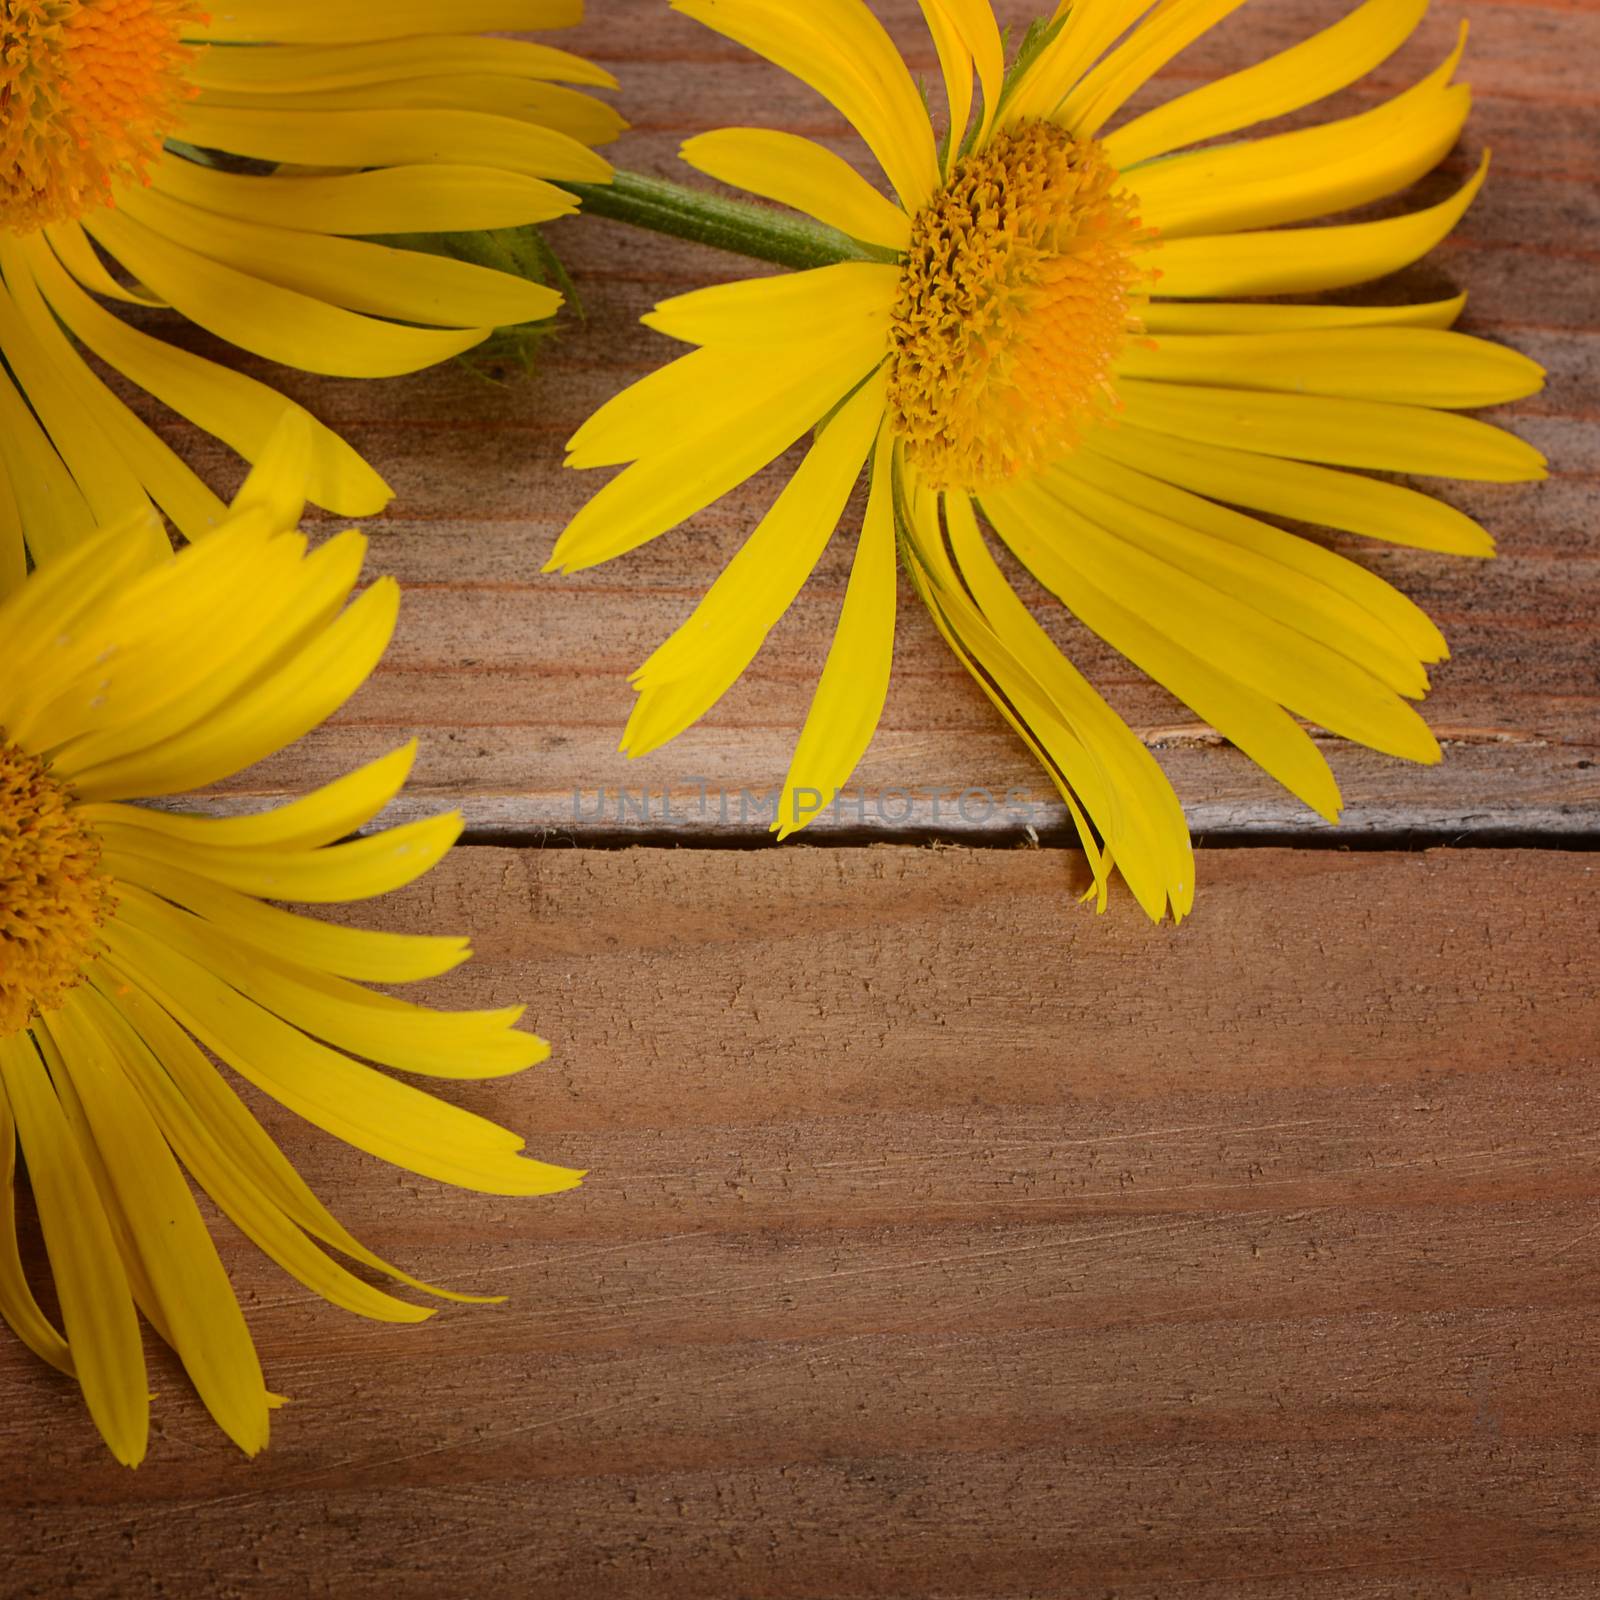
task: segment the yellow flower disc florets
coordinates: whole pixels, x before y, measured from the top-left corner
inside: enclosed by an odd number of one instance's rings
[[[916,218],[892,321],[888,386],[891,415],[910,461],[932,487],[982,490],[1060,459],[1113,400],[1112,365],[1137,321],[1152,273],[1140,261],[1153,239],[1140,225],[1134,198],[1117,186],[1118,175],[1095,142],[1077,139],[1054,124],[1035,122],[997,136],[986,148],[959,159],[942,191]]]
[[[191,92],[183,76],[195,50],[181,42],[181,28],[203,17],[202,9],[184,0],[0,0],[0,227],[19,234],[74,217],[110,199],[115,182],[141,179],[176,121],[181,104]]]
[[[97,932],[114,905],[109,877],[102,872],[100,841],[78,818],[70,793],[37,758],[6,742],[0,731],[0,1039],[18,1033],[38,1011],[52,1009],[78,981],[95,948]]]

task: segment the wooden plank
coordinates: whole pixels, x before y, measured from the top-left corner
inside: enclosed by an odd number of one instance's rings
[[[101,1456],[70,1390],[10,1342],[0,1343],[0,1504],[7,1596],[566,1594],[803,1600],[875,1596],[1369,1600],[1396,1595],[1565,1600],[1600,1588],[1599,1431],[1600,1141],[1594,856],[1559,852],[1206,851],[1201,911],[1180,930],[1151,928],[1123,897],[1104,919],[1070,906],[1083,863],[1068,853],[885,848],[817,851],[463,851],[381,913],[395,929],[474,929],[480,959],[429,988],[442,1004],[527,1000],[558,1051],[538,1075],[454,1089],[451,1096],[526,1130],[536,1151],[594,1169],[583,1189],[547,1202],[459,1196],[380,1166],[265,1112],[306,1177],[366,1240],[426,1276],[511,1297],[503,1308],[451,1309],[420,1329],[367,1326],[317,1303],[221,1229],[272,1383],[294,1398],[255,1465],[232,1457],[167,1359],[155,1359],[157,1431],[150,1465],[130,1476]]]
[[[425,739],[412,811],[458,803],[475,829],[498,834],[759,834],[737,797],[780,783],[838,612],[849,555],[841,539],[746,678],[701,725],[647,762],[631,765],[614,751],[631,702],[625,676],[690,609],[776,490],[772,472],[626,561],[564,581],[536,576],[562,524],[602,479],[559,469],[560,443],[596,405],[671,349],[636,320],[660,295],[746,271],[737,260],[582,219],[554,229],[581,287],[587,321],[568,326],[536,378],[497,385],[459,367],[371,385],[268,374],[344,431],[392,477],[400,498],[376,524],[375,568],[398,573],[409,591],[399,640],[374,681],[327,731],[239,779],[214,799],[220,809],[289,791],[420,730]],[[1471,293],[1465,326],[1527,350],[1551,368],[1550,390],[1511,413],[1511,426],[1550,453],[1555,475],[1543,487],[1447,486],[1445,496],[1484,520],[1501,539],[1502,559],[1483,565],[1333,539],[1414,595],[1443,624],[1456,650],[1426,708],[1448,749],[1443,767],[1421,771],[1335,742],[1329,747],[1354,831],[1424,830],[1455,835],[1590,832],[1596,827],[1600,585],[1594,419],[1600,412],[1600,333],[1594,301],[1596,98],[1587,65],[1600,49],[1600,13],[1590,4],[1439,3],[1415,39],[1364,86],[1317,110],[1357,110],[1433,66],[1467,18],[1476,106],[1464,146],[1413,197],[1431,201],[1459,181],[1485,142],[1494,148],[1493,180],[1451,243],[1380,293]],[[868,830],[961,836],[1017,830],[1016,817],[963,818],[952,805],[961,790],[1024,791],[1036,830],[1061,829],[1065,816],[1027,756],[952,659],[906,590],[891,703],[859,778]],[[615,148],[621,162],[671,174],[680,139],[705,127],[752,121],[801,129],[860,157],[824,104],[780,72],[651,0],[610,0],[571,42],[617,72],[635,131]],[[1320,823],[1033,589],[1028,599],[1074,658],[1158,752],[1199,831],[1320,829]],[[1274,0],[1198,43],[1144,99],[1155,99],[1292,42],[1347,10],[1344,0]],[[912,0],[880,7],[924,78],[936,70]],[[169,418],[153,420],[219,483],[237,479],[237,463]],[[676,796],[678,816],[640,818],[640,790]],[[815,835],[859,828],[850,810],[815,824]],[[700,778],[732,808],[696,805]],[[1033,6],[1006,0],[1003,17],[1023,21]],[[203,334],[181,340],[214,351]]]

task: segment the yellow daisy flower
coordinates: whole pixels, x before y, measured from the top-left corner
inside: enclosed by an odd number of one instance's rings
[[[274,812],[218,819],[128,804],[209,784],[266,756],[315,727],[368,677],[394,629],[399,590],[381,578],[347,606],[362,566],[364,539],[346,531],[308,555],[295,494],[316,449],[305,429],[277,436],[216,534],[151,568],[144,544],[118,528],[87,539],[0,602],[7,670],[0,677],[0,1315],[39,1356],[73,1378],[115,1458],[135,1465],[147,1450],[148,1386],[135,1307],[181,1358],[210,1414],[245,1453],[267,1444],[270,1396],[248,1330],[184,1174],[277,1263],[332,1304],[381,1321],[417,1322],[432,1314],[355,1276],[323,1247],[414,1288],[459,1300],[388,1265],[349,1234],[312,1194],[210,1058],[317,1126],[372,1154],[439,1181],[497,1194],[544,1194],[575,1186],[581,1173],[521,1158],[522,1138],[365,1064],[443,1079],[513,1074],[547,1057],[544,1041],[514,1029],[522,1008],[442,1014],[364,987],[441,975],[470,955],[465,939],[362,931],[295,914],[268,901],[332,904],[380,895],[426,873],[459,835],[460,816],[440,817],[350,839],[396,795],[414,758],[414,743]],[[13,1201],[19,1149],[33,1192],[61,1314],[59,1328],[38,1304],[23,1270]]]
[[[578,202],[558,181],[605,182],[610,166],[591,149],[622,128],[613,110],[565,83],[612,86],[608,73],[546,44],[478,36],[482,30],[559,27],[579,20],[582,0],[407,0],[391,4],[243,0],[213,9],[187,0],[9,0],[0,10],[0,595],[22,581],[25,543],[39,562],[154,500],[186,536],[204,532],[223,518],[225,506],[99,378],[84,351],[254,462],[287,403],[266,384],[157,339],[102,304],[171,308],[217,337],[270,360],[318,374],[377,378],[410,372],[465,351],[500,327],[549,317],[561,296],[512,272],[383,242],[384,235],[514,228],[568,214]],[[342,515],[370,515],[390,498],[383,480],[344,441],[315,426],[309,499]]]
[[[1480,188],[1484,167],[1447,200],[1399,215],[1311,228],[1288,226],[1389,196],[1430,170],[1454,144],[1469,110],[1469,90],[1453,81],[1462,46],[1405,92],[1362,114],[1254,139],[1213,142],[1331,95],[1389,57],[1422,19],[1427,0],[1368,0],[1314,38],[1117,125],[1130,94],[1242,0],[1079,0],[1031,31],[1009,72],[988,0],[919,0],[941,61],[951,134],[940,142],[907,66],[862,0],[673,0],[676,8],[795,73],[850,119],[888,179],[892,200],[819,144],[787,132],[733,128],[690,139],[682,154],[699,171],[804,213],[804,227],[618,173],[610,212],[809,269],[701,290],[659,304],[646,324],[697,348],[608,402],[570,441],[572,467],[627,466],[586,505],[559,540],[551,566],[572,572],[623,554],[694,514],[819,428],[787,486],[694,613],[641,667],[624,749],[643,755],[700,717],[745,669],[818,560],[866,463],[871,487],[838,628],[789,772],[775,828],[792,833],[830,802],[866,749],[886,698],[896,620],[896,548],[945,639],[1037,756],[1067,803],[1089,855],[1101,904],[1113,862],[1153,919],[1192,907],[1193,861],[1182,811],[1151,754],[1062,655],[1012,588],[992,538],[1075,615],[1330,821],[1341,803],[1329,766],[1299,720],[1414,762],[1438,761],[1438,744],[1413,707],[1446,643],[1419,608],[1360,566],[1251,513],[1263,512],[1435,551],[1488,556],[1492,542],[1469,518],[1413,488],[1346,469],[1503,481],[1541,478],[1543,458],[1519,439],[1459,412],[1534,393],[1542,371],[1519,354],[1450,330],[1464,299],[1376,308],[1256,299],[1337,291],[1409,265],[1445,237]]]

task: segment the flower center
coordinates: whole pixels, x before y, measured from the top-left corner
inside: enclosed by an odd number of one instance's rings
[[[114,906],[109,877],[100,870],[100,845],[94,834],[78,820],[68,789],[35,757],[6,742],[0,730],[0,1039],[19,1032],[36,1012],[56,1006],[77,981],[94,948],[96,933]]]
[[[0,227],[21,234],[73,217],[110,200],[115,183],[141,179],[191,91],[184,81],[184,70],[196,51],[180,41],[182,25],[201,19],[202,11],[187,0],[0,0]]]
[[[893,314],[888,390],[891,414],[909,459],[932,487],[982,490],[1044,466],[1068,452],[1113,400],[1113,363],[1137,322],[1153,273],[1140,262],[1154,237],[1140,226],[1134,197],[1115,187],[1118,175],[1095,142],[1077,139],[1052,124],[1034,121],[996,137],[987,148],[960,159],[938,197],[913,219],[912,238]]]

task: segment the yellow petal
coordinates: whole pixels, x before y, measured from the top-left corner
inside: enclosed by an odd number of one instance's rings
[[[582,1178],[579,1173],[520,1157],[524,1142],[517,1135],[328,1049],[279,1019],[193,961],[113,919],[104,933],[115,963],[209,1050],[264,1092],[342,1140],[402,1167],[458,1186],[498,1194],[543,1194],[571,1188]]]
[[[23,1266],[16,1227],[15,1191],[18,1175],[16,1160],[16,1128],[4,1087],[5,1058],[0,1054],[0,1316],[35,1354],[70,1378],[76,1375],[68,1344],[37,1303]]]
[[[347,311],[201,256],[152,231],[122,211],[107,209],[92,214],[89,231],[109,252],[158,290],[173,307],[203,328],[253,353],[311,372],[350,377],[393,377],[438,363],[481,342],[491,329],[441,330],[408,327]]]
[[[213,923],[228,936],[299,966],[366,982],[401,983],[437,976],[458,966],[472,954],[466,938],[413,935],[345,927],[272,906],[171,863],[143,855],[123,854],[118,859],[121,882],[143,887]]]
[[[205,849],[253,848],[314,849],[355,833],[394,800],[409,776],[419,747],[415,738],[396,750],[294,800],[264,812],[232,817],[208,817],[112,803],[80,804],[76,815],[88,826],[112,822],[147,830],[163,838]]]
[[[418,164],[331,175],[235,174],[170,156],[151,167],[151,187],[210,213],[310,232],[353,235],[460,231],[517,227],[566,215],[579,209],[576,196],[542,180],[485,166]]]
[[[817,378],[831,388],[835,372],[862,377],[880,365],[888,349],[888,317],[852,317],[837,325],[810,323],[811,338],[801,336],[807,324],[799,308],[816,304],[815,289],[803,281],[798,297],[790,279],[799,274],[727,286],[739,292],[702,301],[667,312],[666,324],[725,337],[727,342],[696,350],[648,374],[604,403],[569,439],[567,465],[576,469],[616,465],[669,451],[691,433],[713,451],[719,439],[741,437],[749,416],[763,414]],[[764,334],[764,310],[785,320]],[[741,344],[733,335],[744,328],[753,342]],[[809,421],[819,420],[829,407],[825,401]]]
[[[554,132],[590,147],[610,142],[627,127],[622,117],[610,106],[585,93],[553,84],[486,72],[446,73],[425,69],[413,77],[395,81],[376,81],[356,86],[310,90],[298,88],[209,91],[204,98],[207,108],[273,112],[288,118],[313,113],[372,110],[465,111],[507,118],[535,129]]]
[[[1111,853],[1145,912],[1158,921],[1170,902],[1176,920],[1192,910],[1195,870],[1187,823],[1178,800],[1154,756],[1058,650],[1005,579],[980,536],[968,499],[952,494],[946,500],[953,553],[965,584],[996,632],[1030,674],[1093,763],[1072,774]],[[1097,796],[1088,775],[1097,769],[1106,791]]]
[[[158,308],[165,304],[141,286],[119,283],[106,268],[80,223],[74,220],[48,226],[42,230],[44,238],[54,254],[78,282],[98,296],[132,304]],[[25,237],[22,241],[25,250],[37,241]]]
[[[306,1287],[339,1307],[379,1321],[414,1324],[432,1315],[430,1309],[402,1301],[361,1281],[316,1246],[261,1184],[214,1137],[194,1105],[186,1099],[169,1070],[105,993],[108,980],[101,973],[93,988],[82,991],[85,1010],[93,1010],[96,1027],[115,1047],[123,1070],[164,1139],[197,1183],[248,1238]]]
[[[165,1139],[127,1075],[121,1032],[103,1023],[104,1003],[93,989],[78,987],[48,1022],[156,1302],[167,1334],[208,1410],[231,1440],[248,1456],[260,1452],[268,1440],[268,1403],[260,1365],[239,1305],[190,1191]]]
[[[1057,121],[1080,137],[1094,137],[1113,114],[1165,64],[1243,4],[1245,0],[1161,0],[1137,28],[1078,83],[1059,108]]]
[[[1543,386],[1544,370],[1536,363],[1503,345],[1454,332],[1420,328],[1374,329],[1339,328],[1292,333],[1166,335],[1152,344],[1131,343],[1117,362],[1119,376],[1173,383],[1327,396],[1450,409],[1492,406],[1534,394]]]
[[[132,191],[122,199],[122,211],[165,239],[258,280],[332,305],[373,316],[435,327],[477,329],[543,320],[559,308],[562,297],[557,291],[506,272],[425,252],[277,226],[206,212],[152,188]]]
[[[71,408],[71,431],[83,429],[85,419],[98,430],[102,441],[98,448],[113,456],[125,501],[113,500],[111,511],[99,514],[103,523],[140,512],[145,494],[157,502],[187,538],[199,537],[216,525],[225,513],[223,502],[146,423],[134,414],[92,371],[50,313],[33,273],[33,258],[19,239],[0,239],[0,260],[18,312],[52,365],[59,383],[58,397]],[[103,475],[108,463],[97,461],[94,471]],[[128,477],[145,493],[131,493]],[[48,409],[36,402],[42,417]]]
[[[370,587],[330,626],[302,648],[267,681],[240,695],[200,724],[159,743],[83,771],[73,781],[83,799],[142,798],[194,789],[239,771],[310,732],[345,702],[372,672],[392,636],[398,610],[398,586],[382,578]]]
[[[1012,87],[999,122],[1009,129],[1024,121],[1038,118],[1055,119],[1065,98],[1101,55],[1150,8],[1152,0],[1100,0],[1094,4],[1059,4],[1053,20],[1059,25],[1056,33]]]
[[[582,0],[458,0],[446,7],[433,0],[389,0],[383,7],[327,5],[323,0],[227,0],[226,6],[217,6],[204,21],[184,25],[184,38],[257,45],[267,41],[298,44],[364,44],[409,36],[530,30],[573,26],[582,19]]]
[[[1544,477],[1544,458],[1520,438],[1475,419],[1420,407],[1303,395],[1271,394],[1208,386],[1127,380],[1118,385],[1127,421],[1148,430],[1269,455],[1362,468],[1486,481],[1524,481]]]
[[[1005,64],[1003,39],[989,0],[924,0],[924,12],[932,8],[941,11],[964,47],[976,70],[983,98],[983,115],[974,136],[979,145],[986,141],[998,111],[1002,93]],[[953,136],[950,142],[953,153],[959,149],[960,140]]]
[[[1241,295],[1305,293],[1349,286],[1384,276],[1418,260],[1450,233],[1480,189],[1489,164],[1487,155],[1475,174],[1453,197],[1421,211],[1373,222],[1174,239],[1159,250],[1157,291],[1164,297],[1217,298]]]
[[[848,262],[764,278],[741,280],[700,289],[659,302],[642,320],[646,326],[683,342],[726,349],[763,350],[799,343],[808,344],[807,358],[821,345],[860,345],[867,357],[886,347],[891,311],[900,280],[900,268],[886,264]]]
[[[290,117],[271,110],[215,106],[203,100],[185,107],[180,131],[188,142],[262,160],[308,166],[349,168],[399,166],[437,161],[445,153],[452,165],[485,166],[556,181],[604,183],[610,180],[611,164],[572,136],[511,118],[468,110],[423,110],[387,109],[305,112]]]
[[[28,564],[22,515],[11,480],[4,453],[0,450],[0,602],[21,588],[28,574]]]
[[[886,428],[879,436],[872,466],[868,503],[839,622],[790,767],[772,827],[782,840],[805,825],[839,793],[870,744],[887,696],[893,652],[896,604],[896,547],[890,461],[892,448]]]
[[[74,1139],[79,1145],[121,1259],[136,1310],[166,1344],[174,1347],[175,1339],[144,1264],[103,1155],[95,1139],[81,1097],[45,1019],[41,1018],[34,1026],[34,1039],[55,1088]]]
[[[9,1102],[19,1134],[75,1369],[90,1415],[118,1462],[134,1467],[144,1458],[148,1437],[147,1379],[138,1325],[124,1267],[92,1175],[39,1055],[26,1033],[0,1040],[0,1092]]]
[[[549,1058],[549,1047],[542,1039],[515,1029],[524,1007],[478,1012],[442,1012],[370,991],[348,980],[301,967],[297,962],[236,945],[216,928],[130,884],[119,885],[118,920],[202,965],[287,1022],[337,1048],[378,1064],[427,1075],[452,1078],[488,1078],[520,1072]]]
[[[364,1246],[325,1208],[190,1037],[157,1002],[111,962],[103,959],[91,972],[89,979],[143,1041],[182,1094],[190,1121],[223,1152],[226,1163],[292,1223],[316,1239],[397,1282],[447,1300],[490,1304],[504,1297],[461,1294],[431,1285],[400,1270]]]
[[[108,865],[126,856],[138,856],[199,873],[223,885],[263,898],[313,904],[330,904],[375,897],[410,883],[436,865],[459,836],[462,820],[457,812],[406,824],[373,835],[314,850],[219,848],[185,845],[112,820],[99,825]]]
[[[674,8],[766,57],[820,93],[856,128],[887,175],[906,211],[915,212],[926,204],[939,184],[939,173],[931,125],[907,67],[892,41],[862,0],[812,0],[803,10],[783,0],[673,0]]]
[[[680,426],[671,442],[618,474],[582,508],[558,541],[546,570],[578,571],[632,550],[701,510],[775,459],[861,382],[872,369],[854,352],[815,367],[788,372],[782,363],[765,362],[771,381],[742,391],[746,412],[733,430],[720,420],[716,427]],[[714,352],[697,352],[685,361]],[[708,395],[711,406],[719,397]]]
[[[1306,632],[1281,618],[1295,615],[1289,596],[1298,585],[1291,573],[1274,575],[1266,563],[1208,544],[1203,533],[1097,491],[1085,483],[1046,478],[1039,483],[1052,511],[1062,512],[1073,543],[1068,561],[1092,584],[1128,610],[1138,605],[1144,618],[1197,657],[1333,733],[1403,759],[1434,764],[1441,758],[1438,744],[1414,708],[1356,660],[1371,650],[1355,627],[1333,628],[1328,606],[1319,621],[1298,616]],[[1333,633],[1344,653],[1312,634]],[[1419,695],[1425,684],[1407,685]],[[1397,672],[1402,660],[1391,653]]]
[[[801,135],[774,130],[730,128],[697,135],[684,143],[679,154],[686,163],[711,177],[798,210],[861,241],[896,251],[904,250],[910,243],[910,219],[906,212],[868,183],[841,157]]]
[[[1062,526],[1073,532],[1089,524],[1055,501],[1044,501],[1035,491],[1015,486],[984,496],[983,510],[1021,562],[1088,627],[1191,708],[1299,798],[1330,821],[1338,820],[1340,794],[1324,759],[1303,729],[1272,698],[1242,683],[1222,669],[1192,652],[1145,617],[1143,599],[1136,610],[1107,594],[1068,559],[1071,541],[1060,536]]]
[[[880,375],[857,392],[828,423],[772,507],[688,619],[633,675],[639,695],[621,744],[631,756],[642,756],[675,736],[707,710],[748,667],[770,631],[796,598],[834,531],[873,444],[883,414],[884,386]]]
[[[1427,9],[1427,0],[1366,0],[1337,23],[1262,62],[1178,96],[1115,130],[1104,142],[1108,157],[1123,170],[1175,149],[1268,120],[1314,102],[1356,81],[1395,51],[1414,30]]]
[[[92,534],[96,526],[94,514],[73,476],[4,371],[0,367],[0,456],[30,553],[40,567],[59,560]]]
[[[1416,85],[1368,112],[1304,129],[1173,157],[1128,176],[1139,197],[1142,220],[1161,230],[1164,240],[1279,225],[1346,210],[1396,192],[1432,169],[1454,144],[1470,110],[1470,90],[1449,81],[1460,56],[1459,45],[1441,66]]]
[[[348,44],[279,45],[269,50],[214,50],[202,52],[184,68],[187,80],[208,91],[320,91],[413,80],[437,73],[481,73],[526,80],[551,80],[616,89],[617,81],[609,72],[572,53],[538,42],[474,36],[465,30],[429,37],[420,28],[407,37],[381,39],[370,37]]]
[[[1427,615],[1401,592],[1369,570],[1323,546],[1160,480],[1159,472],[1140,470],[1089,447],[1078,452],[1061,469],[1076,481],[1091,484],[1126,506],[1138,506],[1245,553],[1251,565],[1269,580],[1282,583],[1281,568],[1290,568],[1312,586],[1289,589],[1282,616],[1309,632],[1325,617],[1330,627],[1318,635],[1333,644],[1339,630],[1360,632],[1382,651],[1412,664],[1403,674],[1413,682],[1422,681],[1414,663],[1441,661],[1449,655],[1443,635]]]
[[[1316,329],[1343,329],[1377,327],[1404,327],[1451,328],[1465,306],[1465,293],[1440,301],[1384,306],[1281,305],[1243,302],[1186,302],[1154,301],[1143,308],[1139,318],[1145,330],[1153,334],[1226,333],[1296,333]]]
[[[232,720],[243,744],[223,748],[271,753],[248,741],[292,730],[293,702],[272,700],[268,689],[279,676],[288,674],[287,688],[304,681],[306,652],[319,652],[346,674],[359,671],[362,655],[381,634],[381,614],[358,625],[340,622],[346,653],[334,652],[329,626],[358,580],[366,541],[349,529],[307,554],[302,535],[282,536],[250,517],[235,517],[224,532],[178,562],[154,572],[119,598],[81,642],[70,698],[61,694],[47,711],[58,745],[52,758],[57,774],[72,779],[83,799],[133,797],[137,786],[166,782],[174,764],[217,749]],[[247,707],[271,701],[258,724],[236,724],[241,695]],[[193,650],[192,638],[209,639],[209,651]],[[331,677],[318,691],[333,690]]]
[[[970,118],[973,98],[973,61],[961,34],[940,0],[919,0],[925,23],[934,41],[945,89],[948,118],[948,127],[943,168],[947,177],[961,147]]]
[[[1444,658],[1443,638],[1424,619],[1418,629],[1408,601],[1373,575],[1302,539],[1085,453],[1059,471],[1052,486],[1102,528],[1258,613],[1345,656],[1394,692],[1415,698],[1426,692],[1428,679],[1421,663]],[[1403,635],[1390,620],[1392,615],[1408,631]]]
[[[1119,809],[1100,761],[1052,705],[1050,695],[965,594],[965,580],[957,572],[937,523],[936,495],[910,474],[903,483],[902,503],[909,532],[902,529],[904,562],[908,576],[947,645],[1044,770],[1067,808],[1091,873],[1091,890],[1101,913],[1107,908],[1111,860],[1080,804],[1078,785],[1103,800],[1109,810]]]
[[[106,525],[140,513],[149,503],[138,477],[83,397],[90,378],[52,321],[26,318],[13,292],[20,289],[25,295],[31,286],[24,273],[13,276],[17,258],[14,242],[0,242],[0,266],[5,267],[6,281],[0,284],[0,345],[5,362],[71,474],[97,524]]]
[[[1243,450],[1123,426],[1098,430],[1088,443],[1094,451],[1215,500],[1414,547],[1467,556],[1486,557],[1494,554],[1493,541],[1483,529],[1455,508],[1409,487],[1294,460],[1282,460]]]
[[[41,289],[60,318],[90,350],[159,401],[222,440],[250,462],[261,454],[290,402],[261,382],[165,343],[123,323],[100,307],[71,280],[39,239],[23,241]],[[303,412],[312,432],[313,450],[307,494],[314,502],[341,515],[368,516],[382,510],[392,495],[382,478],[336,435]]]
[[[55,561],[34,571],[27,583],[0,601],[0,637],[5,639],[10,672],[0,676],[0,722],[12,740],[33,751],[37,749],[19,730],[28,707],[36,705],[47,695],[51,664],[80,623],[94,615],[107,599],[135,581],[146,561],[144,549],[120,527],[93,533]],[[0,402],[7,387],[0,381]]]

